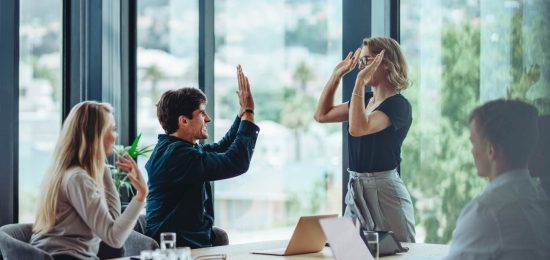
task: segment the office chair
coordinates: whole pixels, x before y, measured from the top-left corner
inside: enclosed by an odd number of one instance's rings
[[[32,233],[32,224],[27,223],[25,224],[10,224],[0,227],[0,259],[53,259],[51,255],[44,251],[29,244]],[[137,232],[133,231],[128,238],[122,248],[118,249],[112,248],[102,242],[98,253],[98,257],[102,258],[114,258],[128,256],[139,255],[142,250],[153,250],[159,247],[157,242],[146,236]]]

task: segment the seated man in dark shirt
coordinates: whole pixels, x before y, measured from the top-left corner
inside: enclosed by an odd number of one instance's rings
[[[146,234],[158,241],[161,232],[177,232],[176,246],[187,246],[194,248],[214,246],[215,235],[212,229],[214,218],[212,190],[210,181],[225,179],[241,175],[247,171],[251,160],[259,129],[254,123],[254,103],[247,78],[239,65],[237,69],[238,85],[237,93],[240,105],[240,111],[231,128],[218,143],[208,144],[198,144],[197,141],[208,137],[206,125],[211,120],[205,109],[207,100],[203,92],[195,88],[183,88],[176,90],[169,90],[162,95],[157,105],[157,117],[166,134],[159,135],[157,144],[147,163],[149,194],[147,198],[147,219]]]

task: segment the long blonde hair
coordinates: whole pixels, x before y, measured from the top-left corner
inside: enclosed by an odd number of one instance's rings
[[[388,74],[387,79],[390,84],[395,87],[397,91],[405,90],[410,84],[408,77],[408,68],[406,60],[398,42],[391,38],[387,37],[372,37],[363,39],[363,46],[367,46],[374,56],[384,50],[385,50],[384,59],[383,57],[382,63],[386,65],[388,69]]]
[[[56,216],[62,182],[67,170],[74,167],[79,167],[85,170],[95,182],[101,191],[103,191],[103,177],[105,170],[106,154],[104,146],[104,137],[109,129],[110,116],[113,109],[109,104],[92,101],[84,101],[74,106],[71,110],[64,123],[58,140],[56,145],[51,164],[43,180],[41,191],[42,196],[39,198],[36,216],[36,220],[33,226],[33,233],[44,233],[50,231],[54,226],[56,222]]]

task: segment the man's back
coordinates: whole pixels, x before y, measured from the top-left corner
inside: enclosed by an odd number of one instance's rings
[[[545,194],[537,192],[528,172],[524,170],[518,170],[503,174],[492,181],[481,195],[466,206],[459,217],[449,256],[452,259],[547,259],[550,255],[550,217],[549,212],[550,202]]]

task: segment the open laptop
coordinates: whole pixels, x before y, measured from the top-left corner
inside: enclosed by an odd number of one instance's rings
[[[353,223],[351,219],[347,218],[334,218],[330,219],[324,219],[320,220],[320,225],[330,245],[331,250],[335,259],[338,260],[368,260],[373,258],[368,248],[360,236],[358,228]]]
[[[255,254],[286,256],[299,254],[314,253],[320,251],[325,247],[326,239],[319,223],[319,219],[330,218],[336,218],[338,214],[331,214],[329,215],[301,216],[289,241],[286,248],[273,249],[251,252]]]

